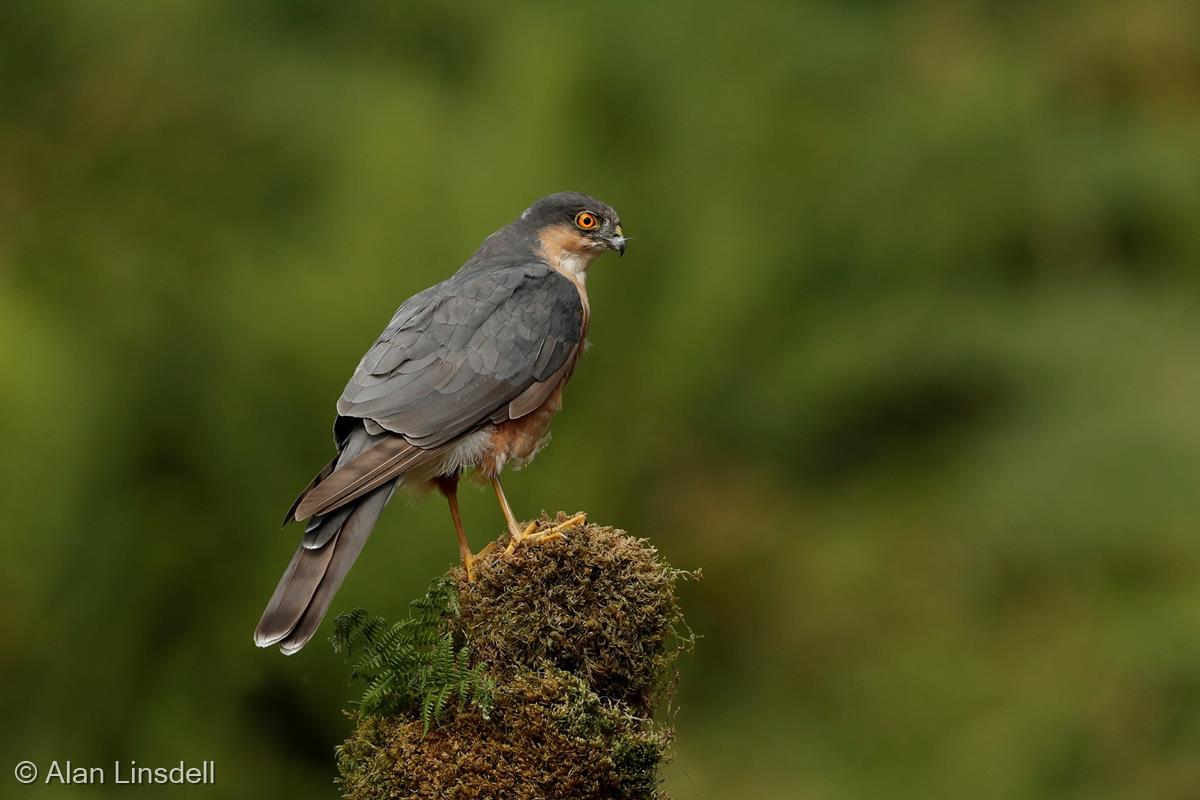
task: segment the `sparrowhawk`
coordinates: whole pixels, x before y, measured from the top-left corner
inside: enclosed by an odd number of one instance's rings
[[[279,645],[284,654],[295,653],[312,637],[388,500],[399,486],[438,488],[447,499],[464,567],[473,579],[473,559],[459,513],[456,490],[461,473],[473,469],[493,487],[515,546],[528,533],[519,526],[499,482],[502,468],[530,461],[547,438],[551,417],[561,406],[562,391],[582,352],[591,312],[584,281],[591,261],[608,249],[623,255],[627,244],[616,212],[608,205],[582,193],[559,193],[540,199],[509,224],[490,235],[453,276],[405,301],[359,364],[338,401],[334,432],[337,454],[312,480],[288,511],[283,522],[306,521],[303,538],[254,631],[257,646]]]

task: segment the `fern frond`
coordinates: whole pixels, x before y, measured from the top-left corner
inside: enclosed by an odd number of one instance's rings
[[[426,730],[444,713],[453,698],[460,706],[473,705],[486,716],[491,707],[493,683],[481,665],[471,666],[472,657],[468,646],[458,646],[448,623],[458,614],[458,598],[449,581],[437,579],[423,596],[412,602],[408,618],[390,624],[381,617],[372,617],[360,608],[337,616],[331,641],[336,652],[344,655],[350,664],[352,679],[360,680],[366,685],[363,694],[356,704],[361,715],[384,716],[404,711],[420,717]]]

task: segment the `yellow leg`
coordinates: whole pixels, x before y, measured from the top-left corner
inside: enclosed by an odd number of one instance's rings
[[[522,532],[505,495],[501,484],[498,475],[491,479],[491,483],[499,503],[511,536],[515,542],[522,537]]]
[[[475,582],[474,567],[474,556],[469,545],[461,518],[457,497],[458,477],[440,477],[437,482],[439,489],[447,499],[457,538],[462,562],[469,582]]]
[[[516,536],[512,537],[505,550],[505,555],[511,555],[514,551],[516,546],[526,540],[537,538],[533,533],[537,526],[537,522],[531,522],[525,529]]]

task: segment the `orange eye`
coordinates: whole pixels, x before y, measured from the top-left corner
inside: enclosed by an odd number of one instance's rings
[[[582,211],[577,214],[575,218],[575,223],[580,230],[593,230],[598,226],[599,222],[596,216],[590,212],[586,211]]]

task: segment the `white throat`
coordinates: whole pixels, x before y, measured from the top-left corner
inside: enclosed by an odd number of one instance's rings
[[[594,257],[591,253],[568,252],[563,254],[558,261],[558,265],[562,271],[567,273],[574,280],[580,284],[586,284],[587,269]]]

